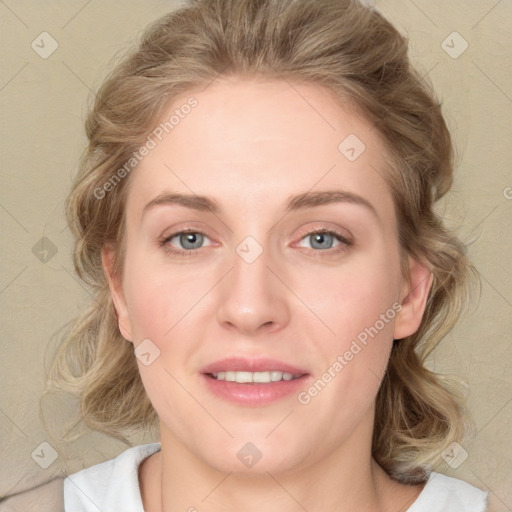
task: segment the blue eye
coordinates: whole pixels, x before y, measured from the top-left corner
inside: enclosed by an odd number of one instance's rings
[[[334,242],[337,237],[334,233],[330,232],[316,232],[308,235],[303,238],[309,238],[312,248],[315,248],[323,250],[332,248]],[[318,245],[315,247],[316,243]]]
[[[299,244],[300,247],[305,247],[313,250],[313,256],[324,256],[337,254],[347,250],[353,243],[340,233],[331,229],[321,228],[313,230],[307,233],[301,240]],[[308,246],[303,245],[303,240],[308,240],[310,245]],[[337,241],[337,245],[332,245]]]
[[[190,230],[183,230],[172,234],[161,241],[160,244],[167,252],[180,256],[188,256],[197,254],[201,248],[211,244],[202,245],[210,239],[202,232]],[[319,255],[326,252],[330,254],[339,252],[347,249],[352,243],[340,233],[324,228],[311,231],[301,238],[301,242],[304,240],[309,240],[310,246],[305,246],[300,243],[299,247],[305,247],[313,250],[314,255]],[[176,242],[172,243],[175,238]],[[336,240],[339,243],[335,244]]]
[[[189,233],[182,233],[177,236],[182,247],[186,249],[196,249],[201,246],[205,236],[200,233],[193,233],[187,232]]]
[[[169,252],[180,254],[193,254],[201,247],[205,239],[207,238],[205,234],[197,231],[180,231],[169,236],[162,240],[161,245],[165,247]],[[170,242],[176,238],[181,248],[175,248]]]

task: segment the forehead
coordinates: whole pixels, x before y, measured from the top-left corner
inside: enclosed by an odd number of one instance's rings
[[[253,204],[255,208],[273,202],[282,203],[283,198],[312,189],[342,188],[354,193],[363,192],[371,203],[381,202],[380,208],[392,209],[391,198],[383,176],[383,144],[370,122],[354,113],[350,105],[343,105],[336,101],[330,91],[316,84],[293,83],[283,80],[225,79],[214,82],[205,88],[192,90],[175,98],[155,127],[151,137],[155,145],[132,172],[127,206],[136,216],[141,216],[144,205],[164,190],[217,197],[222,202],[240,208],[240,202],[247,206]]]

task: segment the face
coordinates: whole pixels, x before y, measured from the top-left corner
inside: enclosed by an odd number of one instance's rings
[[[123,336],[145,355],[137,360],[145,389],[160,418],[162,441],[179,448],[222,471],[286,471],[308,467],[335,454],[356,457],[370,453],[375,398],[388,361],[393,339],[412,334],[419,325],[430,283],[428,271],[411,260],[411,282],[402,278],[396,220],[391,193],[383,177],[384,146],[370,124],[336,102],[322,86],[234,79],[218,80],[205,89],[176,98],[161,122],[165,121],[193,95],[197,103],[161,141],[154,135],[155,145],[131,174],[126,206],[126,252],[123,275],[109,281]],[[103,251],[105,269],[110,273],[112,252]]]

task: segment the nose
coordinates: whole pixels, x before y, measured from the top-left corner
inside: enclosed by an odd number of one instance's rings
[[[221,291],[219,299],[220,304],[217,315],[219,323],[226,328],[237,331],[241,334],[253,336],[261,332],[270,333],[280,330],[289,322],[291,293],[285,285],[286,279],[282,270],[276,261],[272,259],[269,251],[265,250],[253,261],[244,257],[243,252],[235,253],[233,259],[233,267],[221,284]]]

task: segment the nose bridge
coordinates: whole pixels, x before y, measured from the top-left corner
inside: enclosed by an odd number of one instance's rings
[[[276,263],[268,243],[262,244],[252,236],[246,236],[235,248],[232,260],[232,269],[224,281],[222,295],[218,313],[219,322],[233,326],[247,333],[254,332],[264,325],[277,327],[285,324],[288,320],[288,307],[286,303],[286,290],[274,274]]]

